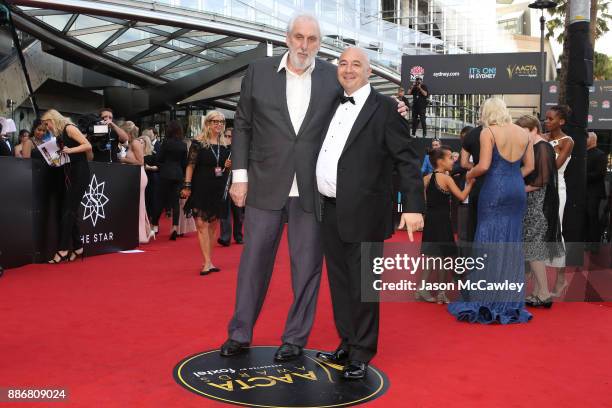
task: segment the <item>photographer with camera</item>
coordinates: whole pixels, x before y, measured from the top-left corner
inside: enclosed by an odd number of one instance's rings
[[[113,122],[113,113],[112,109],[106,107],[99,110],[98,114],[99,116],[93,124],[92,129],[87,131],[87,135],[93,147],[94,161],[103,162],[119,162],[118,154],[119,152],[119,143],[124,143],[128,141],[129,137],[126,132]]]
[[[429,94],[427,86],[422,81],[422,77],[416,77],[415,81],[408,91],[408,95],[413,95],[412,112],[412,137],[416,136],[416,129],[420,120],[424,137],[426,137],[426,108],[428,104],[428,98]]]

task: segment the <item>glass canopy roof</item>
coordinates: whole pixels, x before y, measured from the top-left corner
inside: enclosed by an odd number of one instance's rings
[[[200,10],[188,11],[179,7],[191,6],[185,2],[163,1],[149,9],[151,2],[120,0],[98,2],[70,0],[60,2],[46,1],[17,1],[12,1],[15,13],[22,17],[36,28],[29,33],[45,41],[39,33],[50,34],[69,42],[72,50],[77,49],[85,50],[106,61],[117,69],[110,74],[141,87],[155,86],[177,80],[200,71],[231,60],[263,43],[268,43],[268,54],[278,55],[284,52],[284,28],[277,18],[267,21],[247,16],[244,21],[239,19],[237,8],[232,7],[230,16],[216,14],[207,7],[206,11],[202,11],[204,3],[198,0],[191,3]],[[386,94],[394,93],[400,76],[397,70],[376,62],[380,52],[375,49],[369,49],[374,74],[372,80],[373,87]],[[332,61],[339,55],[343,47],[347,45],[335,36],[326,36],[319,55]],[[238,96],[235,91],[205,101],[231,109],[237,105]],[[124,77],[126,68],[145,80],[139,83]],[[184,101],[197,102],[197,98],[192,95]],[[234,77],[239,77],[244,73],[238,72]],[[228,0],[217,2],[226,4]],[[25,25],[22,30],[29,31]]]
[[[81,46],[92,49],[103,56],[121,63],[141,70],[161,80],[171,81],[231,58],[258,45],[256,41],[200,31],[101,16],[79,14],[56,10],[27,8],[24,12],[28,16],[43,24],[57,33],[61,33]]]

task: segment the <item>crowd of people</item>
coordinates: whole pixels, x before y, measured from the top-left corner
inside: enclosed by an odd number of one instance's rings
[[[59,246],[49,263],[72,261],[84,255],[77,219],[78,210],[90,177],[89,161],[116,162],[140,167],[139,223],[138,237],[140,245],[155,239],[159,229],[159,220],[164,213],[171,217],[170,241],[187,233],[197,231],[203,262],[200,273],[204,275],[221,270],[212,264],[212,249],[215,242],[223,246],[230,246],[232,231],[236,243],[242,244],[242,221],[244,209],[232,206],[228,193],[231,167],[230,152],[232,129],[225,126],[225,119],[221,113],[212,110],[203,120],[202,132],[191,140],[185,140],[182,124],[174,119],[165,126],[165,139],[161,142],[157,128],[140,129],[132,120],[115,123],[112,108],[102,108],[98,113],[98,123],[108,127],[108,135],[91,135],[55,110],[50,110],[34,121],[31,130],[19,131],[19,143],[13,146],[3,139],[1,144],[7,155],[25,159],[45,160],[39,146],[54,138],[60,154],[70,158],[60,167],[49,166],[53,182],[58,187],[51,190],[61,192],[61,212],[58,232]]]
[[[443,257],[478,253],[478,248],[486,247],[490,258],[487,267],[468,276],[454,275],[454,280],[466,279],[526,283],[533,278],[532,292],[528,294],[523,291],[513,294],[498,292],[493,296],[484,291],[463,291],[459,300],[450,303],[444,290],[439,290],[436,298],[426,289],[416,290],[416,300],[449,304],[449,311],[460,320],[484,323],[518,323],[530,320],[532,316],[522,305],[551,308],[554,299],[562,296],[569,285],[565,270],[565,248],[563,226],[567,196],[565,172],[572,155],[573,139],[562,131],[570,113],[568,106],[555,105],[546,112],[545,133],[538,118],[531,115],[521,116],[514,123],[502,99],[490,98],[481,107],[479,127],[463,129],[461,160],[454,160],[451,149],[434,140],[421,169],[424,179],[427,207],[421,250],[424,255]],[[606,155],[596,148],[596,135],[590,132],[587,143],[587,185],[590,192],[584,219],[591,246],[599,242],[603,228],[598,213],[601,201],[606,195],[604,182],[607,170]],[[444,283],[451,278],[441,270],[433,280],[429,270],[424,270],[420,280]],[[455,243],[451,207],[453,200],[459,208],[458,245]],[[548,287],[547,266],[553,268],[556,276],[553,289]]]

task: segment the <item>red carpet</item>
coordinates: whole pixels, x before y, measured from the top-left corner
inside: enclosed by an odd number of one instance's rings
[[[166,234],[142,248],[146,253],[105,255],[65,265],[32,265],[7,271],[0,281],[0,387],[67,387],[71,396],[68,403],[21,403],[14,406],[144,407],[201,407],[222,405],[187,391],[176,384],[172,376],[173,367],[183,358],[194,353],[217,348],[225,340],[227,323],[233,308],[236,273],[241,246],[215,247],[215,263],[223,271],[204,277],[197,275],[201,261],[194,233],[173,243]],[[378,407],[611,407],[612,363],[612,308],[596,304],[558,303],[550,310],[536,310],[531,323],[504,327],[462,324],[455,321],[442,306],[419,303],[387,303],[382,306],[380,349],[373,363],[388,375],[391,385],[387,394],[369,404]],[[289,265],[286,244],[283,240],[266,303],[256,329],[254,343],[258,345],[278,345],[290,297]],[[338,344],[331,312],[329,290],[324,276],[315,325],[308,348],[332,349]]]

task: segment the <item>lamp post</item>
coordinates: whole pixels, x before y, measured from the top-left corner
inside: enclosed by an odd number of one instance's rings
[[[543,95],[544,83],[546,79],[546,71],[544,51],[544,35],[545,23],[544,10],[547,9],[555,8],[557,5],[556,1],[548,0],[537,0],[527,6],[531,9],[541,9],[540,26],[540,59],[541,64],[540,71],[541,75],[540,88],[540,116],[542,115],[543,107]]]

